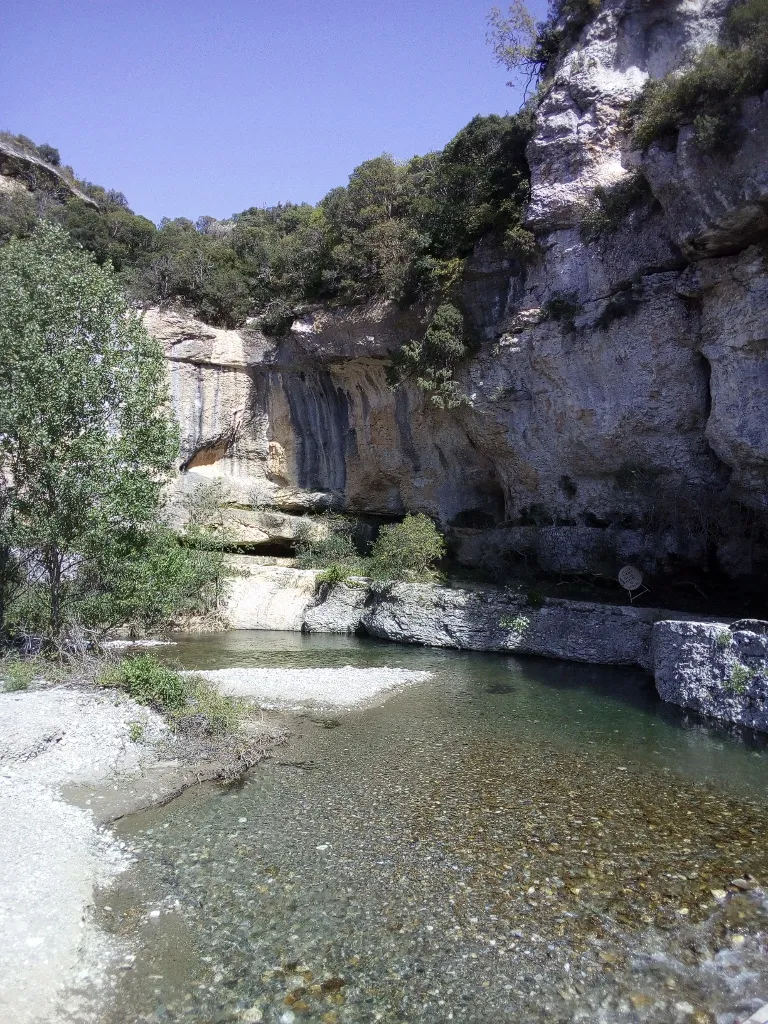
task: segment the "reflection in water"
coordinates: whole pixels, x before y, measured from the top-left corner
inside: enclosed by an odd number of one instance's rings
[[[723,893],[768,877],[766,782],[768,762],[757,739],[750,745],[660,704],[642,672],[404,647],[346,638],[244,633],[185,640],[168,653],[188,667],[378,665],[431,670],[433,678],[390,698],[383,706],[347,715],[336,729],[310,719],[298,719],[292,744],[236,789],[199,788],[169,806],[131,819],[120,830],[144,856],[110,897],[104,921],[137,941],[136,966],[121,975],[111,1021],[403,1021],[615,1021],[739,1021],[752,1000],[768,1000],[768,973],[759,947],[766,914],[754,889],[723,899]]]

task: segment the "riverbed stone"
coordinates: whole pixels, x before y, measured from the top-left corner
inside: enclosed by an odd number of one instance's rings
[[[725,622],[660,621],[653,626],[653,666],[657,689],[662,699],[727,722],[762,731],[768,732],[768,637],[748,629],[734,629]]]

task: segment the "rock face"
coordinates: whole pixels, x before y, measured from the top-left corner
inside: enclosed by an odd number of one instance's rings
[[[702,621],[660,609],[601,604],[549,598],[535,608],[515,593],[498,587],[425,585],[402,583],[381,588],[361,578],[335,587],[317,586],[317,572],[281,566],[256,565],[235,581],[227,612],[233,628],[286,629],[314,633],[361,633],[395,642],[464,650],[505,652],[605,665],[636,665],[653,674],[660,698],[706,716],[768,733],[768,623],[745,619],[733,623]],[[241,567],[249,559],[236,559]]]
[[[768,636],[755,632],[756,625],[735,623],[730,627],[724,623],[660,621],[653,628],[653,657],[656,686],[662,699],[719,719],[768,733]]]
[[[547,598],[540,607],[532,607],[519,595],[498,587],[421,585],[409,583],[373,587],[364,578],[331,587],[316,584],[317,571],[258,565],[235,580],[226,613],[233,628],[282,629],[332,633],[362,633],[396,642],[466,650],[512,652],[596,664],[638,665],[648,670],[652,667],[651,644],[653,623],[671,613],[654,609]],[[249,561],[240,557],[238,566]]]
[[[627,561],[646,571],[676,571],[681,566],[753,578],[768,561],[768,553],[745,526],[768,507],[768,424],[763,399],[768,383],[768,273],[763,245],[768,207],[768,96],[743,103],[740,144],[726,155],[701,154],[688,128],[681,131],[675,148],[633,152],[622,125],[622,111],[648,78],[663,76],[717,37],[726,7],[724,0],[645,3],[609,0],[562,62],[537,115],[537,128],[529,150],[533,186],[528,218],[543,255],[527,270],[504,258],[488,239],[478,245],[464,272],[464,306],[482,344],[459,377],[470,404],[450,412],[435,409],[413,388],[389,389],[385,371],[392,350],[424,332],[423,310],[401,311],[382,301],[350,310],[316,310],[297,320],[286,338],[268,338],[254,330],[220,331],[173,312],[148,311],[146,325],[164,342],[175,403],[184,431],[183,485],[212,476],[226,482],[233,508],[265,504],[292,516],[337,507],[355,514],[395,516],[422,510],[441,522],[460,561],[504,569],[506,557],[525,558],[553,571],[614,574]],[[594,235],[581,227],[596,186],[625,181],[639,169],[649,185],[620,220]]]
[[[648,668],[652,625],[658,610],[549,599],[541,607],[531,608],[519,599],[493,588],[451,589],[400,583],[378,601],[375,595],[361,617],[362,628],[370,635],[402,642],[480,651],[505,651],[594,664],[639,665]]]
[[[229,625],[235,629],[301,630],[304,623],[304,613],[314,601],[316,572],[277,566],[254,565],[248,558],[234,558],[238,574],[231,582],[226,614]]]

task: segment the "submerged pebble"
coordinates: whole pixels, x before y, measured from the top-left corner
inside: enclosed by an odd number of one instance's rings
[[[123,827],[144,856],[131,873],[137,907],[159,891],[180,899],[180,912],[162,916],[144,939],[140,914],[121,918],[138,943],[136,969],[119,975],[110,1023],[153,1021],[160,1001],[167,1021],[241,1020],[343,1024],[499,1020],[668,1024],[672,1021],[736,1021],[738,1005],[768,997],[768,904],[760,884],[768,881],[766,758],[682,715],[673,718],[643,693],[640,673],[555,665],[386,647],[395,664],[432,671],[432,678],[393,696],[384,706],[351,715],[341,730],[298,728],[291,752],[254,772],[234,802],[218,789],[202,789]],[[370,648],[348,639],[345,655],[364,664]],[[491,685],[513,671],[513,692]],[[317,769],[309,773],[290,764],[311,760]]]

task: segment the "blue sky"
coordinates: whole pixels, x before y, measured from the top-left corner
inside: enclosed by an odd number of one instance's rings
[[[0,43],[0,127],[57,146],[79,176],[125,192],[133,209],[157,221],[163,216],[226,216],[252,205],[269,205],[286,200],[315,202],[333,186],[344,184],[354,165],[386,151],[401,159],[441,147],[475,114],[514,112],[520,104],[520,91],[506,86],[507,72],[496,64],[485,39],[489,0],[188,0],[8,0]],[[545,2],[534,0],[531,9],[541,18]]]

